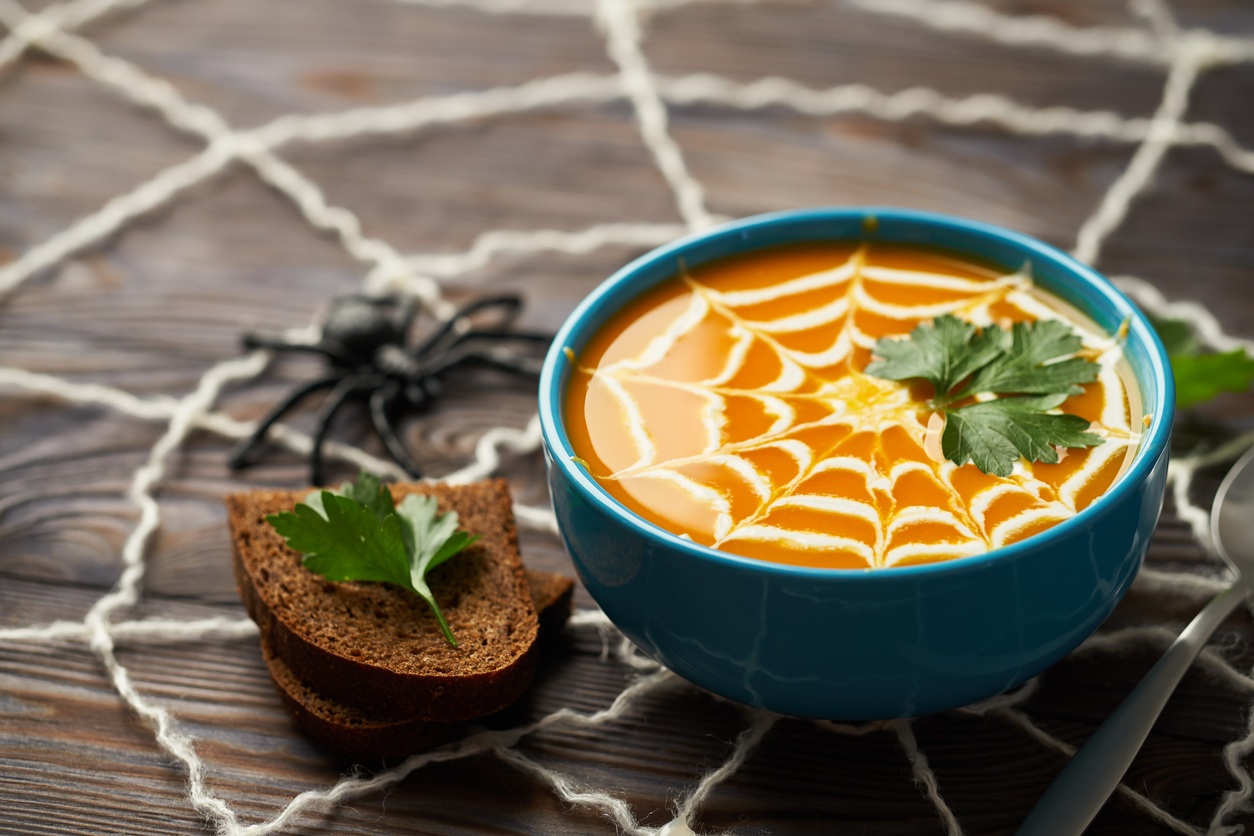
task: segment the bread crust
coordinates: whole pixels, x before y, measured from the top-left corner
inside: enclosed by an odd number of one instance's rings
[[[402,757],[440,745],[455,738],[463,731],[465,724],[428,722],[413,718],[376,716],[327,698],[300,681],[277,655],[263,635],[261,642],[262,653],[277,693],[299,727],[318,744],[358,761],[373,761],[385,758]],[[540,629],[538,640],[543,646],[552,642],[570,614],[573,583],[571,579],[552,573],[528,570],[527,576],[531,591],[533,607],[539,615]]]
[[[438,746],[455,738],[464,726],[460,723],[429,722],[411,718],[374,718],[349,710],[314,692],[297,678],[263,637],[261,641],[262,653],[276,691],[285,707],[306,735],[321,746],[359,761],[371,761],[392,757],[401,757]]]
[[[457,510],[460,524],[481,540],[431,573],[429,583],[460,644],[454,649],[445,642],[426,603],[411,592],[389,584],[365,582],[329,582],[304,568],[300,558],[263,518],[292,508],[308,491],[257,491],[229,495],[226,500],[232,535],[235,574],[242,601],[272,651],[297,678],[322,695],[384,717],[404,717],[415,721],[451,723],[493,713],[515,701],[535,676],[537,622],[518,548],[510,495],[504,479],[465,485],[391,485],[396,501],[413,492],[435,496],[442,512]]]

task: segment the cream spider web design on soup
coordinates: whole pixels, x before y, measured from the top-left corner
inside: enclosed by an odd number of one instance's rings
[[[931,562],[982,553],[1036,534],[1078,513],[1109,489],[1133,456],[1142,431],[1139,395],[1123,365],[1120,340],[1033,283],[1028,267],[1010,275],[937,252],[896,245],[819,243],[769,248],[685,270],[631,303],[599,330],[579,359],[567,394],[566,417],[572,444],[595,478],[623,504],[661,527],[734,554],[787,563],[835,568],[875,568]],[[1067,321],[1082,338],[1081,355],[1099,363],[1099,377],[1059,408],[1087,419],[1104,442],[1093,448],[1060,449],[1058,464],[1019,462],[1005,479],[947,461],[940,453],[941,416],[926,409],[931,384],[909,385],[865,375],[877,339],[900,336],[944,313],[981,325],[1052,319]]]

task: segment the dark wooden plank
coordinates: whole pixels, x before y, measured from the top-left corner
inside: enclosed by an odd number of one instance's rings
[[[238,354],[240,329],[303,326],[330,295],[354,291],[366,270],[329,238],[311,231],[288,202],[239,165],[33,282],[0,306],[0,363],[124,388],[146,397],[186,394],[213,363]],[[311,112],[510,84],[565,71],[612,72],[599,36],[586,17],[507,16],[382,2],[160,0],[87,27],[105,50],[131,59],[246,127],[290,111]],[[1130,157],[1130,146],[942,127],[923,118],[887,125],[857,115],[815,120],[777,107],[750,114],[699,106],[674,109],[671,124],[715,211],[737,215],[812,203],[889,203],[954,212],[1019,228],[1065,247]],[[602,221],[676,222],[673,200],[640,143],[629,107],[619,102],[452,125],[401,136],[286,149],[281,153],[401,252],[458,252],[489,228],[578,230]],[[1031,104],[1107,108],[1132,116],[1151,114],[1162,94],[1160,69],[1002,47],[835,4],[800,2],[701,4],[654,15],[645,51],[663,74],[715,71],[743,81],[774,73],[817,87],[861,81],[888,93],[922,83],[954,96],[995,91]],[[0,832],[202,833],[206,826],[185,801],[184,778],[112,692],[97,661],[79,642],[0,647]],[[13,626],[81,616],[119,577],[121,544],[136,518],[125,488],[163,428],[101,409],[10,391],[0,398],[0,625]],[[0,260],[14,256],[201,146],[60,63],[34,53],[0,78]],[[255,641],[209,639],[184,644],[124,643],[118,653],[143,694],[172,711],[206,762],[210,784],[249,824],[270,817],[297,792],[329,786],[347,767],[296,732],[269,686]],[[700,831],[932,834],[943,830],[890,731],[846,738],[786,719],[699,813]],[[1202,300],[1232,332],[1248,335],[1254,304],[1248,285],[1254,250],[1244,219],[1254,179],[1225,168],[1210,149],[1176,150],[1109,245],[1100,266],[1150,279],[1169,297]],[[645,824],[664,824],[677,796],[725,758],[747,718],[691,687],[651,695],[621,720],[600,729],[554,728],[523,742],[526,755],[625,799]],[[228,441],[198,432],[176,456],[158,495],[166,517],[151,547],[143,600],[127,617],[239,617],[220,497],[235,489],[302,484],[304,462],[278,449],[240,475],[225,470]],[[292,833],[612,833],[601,815],[568,808],[545,787],[487,755],[420,771],[390,792],[302,818]],[[948,713],[918,720],[915,731],[948,800],[970,834],[1010,833],[1064,760],[1003,718]],[[1193,670],[1131,770],[1129,781],[1183,818],[1204,827],[1231,781],[1219,752],[1244,727],[1250,695]],[[491,376],[453,384],[435,411],[405,421],[405,441],[433,474],[464,465],[485,428],[523,425],[535,407],[528,385]],[[526,327],[555,329],[588,289],[637,253],[610,247],[588,256],[511,255],[447,284],[454,300],[505,287],[527,294]],[[1078,745],[1154,661],[1149,645],[1123,653],[1072,657],[1049,672],[1025,711],[1052,734]],[[632,677],[587,629],[573,632],[551,656],[536,687],[498,723],[522,722],[565,706],[591,712],[608,705]],[[1254,67],[1214,70],[1200,82],[1188,118],[1219,121],[1254,146],[1254,116],[1246,106]],[[251,419],[320,364],[286,357],[255,382],[230,387],[220,403],[232,416]],[[1254,427],[1254,395],[1226,396],[1179,423],[1180,450]],[[1169,500],[1148,556],[1153,567],[1216,574]],[[1183,624],[1202,603],[1191,595],[1160,599],[1134,590],[1104,628]],[[1011,14],[1050,13],[1081,26],[1129,24],[1125,3],[1007,2],[992,4]],[[1181,4],[1184,22],[1254,33],[1248,6],[1210,2]],[[539,456],[507,456],[504,470],[519,500],[542,506],[548,499]],[[1216,646],[1243,671],[1254,665],[1254,626],[1244,614],[1227,622]],[[1094,822],[1093,833],[1166,833],[1119,799]],[[571,564],[554,537],[528,531],[522,545],[529,564],[568,573]],[[361,414],[346,414],[335,437],[382,452]],[[1209,503],[1224,468],[1198,474],[1193,500]],[[293,418],[309,429],[312,406]]]
[[[929,86],[953,97],[993,92],[1008,95],[1034,106],[1063,105],[1086,109],[1108,109],[1131,115],[1151,113],[1160,97],[1161,75],[1157,69],[1098,58],[1079,59],[1040,48],[1014,49],[975,35],[955,34],[942,37],[915,21],[832,4],[772,3],[723,6],[701,3],[658,17],[650,31],[649,54],[659,71],[671,74],[699,71],[715,72],[745,81],[775,74],[821,88],[858,81],[889,93],[915,86]],[[1050,3],[1036,13],[1056,14],[1076,26],[1129,25],[1126,7],[1122,3],[1101,2],[1084,4]],[[1031,12],[1021,4],[1000,4],[1009,15]],[[1103,84],[1092,84],[1093,72],[1102,72]]]
[[[347,5],[330,0],[282,1],[263,7],[238,0],[217,3],[159,2],[120,25],[93,26],[101,46],[177,84],[185,93],[218,108],[236,125],[251,126],[290,112],[317,112],[518,83],[571,71],[612,72],[602,41],[584,17],[486,16],[470,9],[416,9],[403,3],[373,0]]]

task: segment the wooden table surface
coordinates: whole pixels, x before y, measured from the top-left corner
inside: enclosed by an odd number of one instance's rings
[[[305,326],[331,296],[356,290],[365,271],[332,237],[312,231],[289,202],[238,164],[31,280],[0,305],[0,365],[117,387],[144,398],[187,394],[210,365],[239,354],[241,329]],[[586,15],[500,15],[379,0],[155,0],[141,9],[108,16],[83,30],[104,53],[128,59],[243,128],[292,112],[312,113],[506,85],[571,71],[614,73],[603,39]],[[948,127],[924,117],[886,123],[860,114],[813,118],[781,106],[746,112],[711,105],[672,107],[671,128],[714,213],[733,216],[814,204],[898,204],[1005,224],[1065,248],[1133,154],[1131,145],[1061,136],[1016,137],[994,126]],[[280,154],[361,219],[364,230],[406,253],[461,252],[487,229],[580,229],[603,222],[679,223],[672,194],[642,145],[630,105],[621,100],[440,125],[408,134],[286,147]],[[996,91],[1032,106],[1066,105],[1148,117],[1162,96],[1163,67],[1007,46],[826,0],[766,0],[760,3],[696,3],[650,15],[645,51],[658,74],[713,72],[744,82],[775,74],[818,88],[858,81],[888,93],[923,84],[952,97]],[[208,828],[185,799],[185,775],[113,692],[95,656],[81,641],[0,643],[0,833],[200,833]],[[164,425],[11,388],[0,393],[0,628],[79,618],[119,579],[121,545],[138,516],[125,491]],[[31,50],[0,74],[0,262],[21,254],[202,146],[46,52]],[[118,652],[141,693],[172,711],[206,763],[208,787],[249,823],[270,819],[298,792],[330,786],[348,767],[297,732],[272,691],[255,639],[126,644]],[[930,834],[944,830],[890,731],[846,738],[784,719],[699,812],[698,832]],[[1171,149],[1155,182],[1107,244],[1098,267],[1152,281],[1168,298],[1200,300],[1231,334],[1254,336],[1254,176],[1233,171],[1211,148]],[[689,687],[649,697],[623,719],[598,729],[559,728],[527,738],[521,750],[539,762],[624,798],[645,825],[667,823],[674,800],[726,757],[746,718],[737,708]],[[301,457],[274,447],[255,468],[234,474],[225,466],[229,440],[198,431],[175,456],[157,494],[165,519],[150,545],[142,599],[125,617],[242,617],[232,578],[222,495],[254,486],[299,486],[307,476]],[[613,826],[489,755],[423,768],[389,791],[299,819],[291,833],[614,833]],[[968,834],[1009,834],[1066,759],[1003,719],[954,712],[918,719],[914,729],[947,801]],[[1251,692],[1197,668],[1184,679],[1126,782],[1203,831],[1224,792],[1236,788],[1220,752],[1247,729]],[[454,302],[497,288],[527,295],[523,326],[554,330],[585,293],[641,249],[606,247],[584,255],[509,255],[444,283]],[[464,465],[487,427],[524,425],[535,408],[531,385],[492,375],[451,382],[437,409],[404,422],[404,439],[433,475]],[[1078,745],[1149,668],[1163,644],[1070,657],[1049,671],[1025,711],[1047,732]],[[595,630],[572,630],[517,711],[520,719],[568,706],[588,712],[607,706],[634,674],[602,651]],[[1240,143],[1254,148],[1254,64],[1213,69],[1199,82],[1186,117],[1225,124]],[[228,388],[218,405],[238,420],[254,419],[296,382],[315,375],[319,362],[284,357],[257,380]],[[1181,418],[1177,446],[1212,443],[1254,426],[1254,396],[1228,395]],[[1158,624],[1174,631],[1202,605],[1205,595],[1134,590],[1103,629]],[[991,4],[1007,14],[1051,13],[1076,26],[1141,26],[1118,1],[1008,0]],[[1147,561],[1156,568],[1219,574],[1168,501]],[[1177,8],[1182,24],[1254,36],[1254,10],[1247,3],[1195,0]],[[506,456],[503,468],[521,502],[547,503],[540,455]],[[1098,818],[1090,833],[1172,833],[1118,797]],[[1220,653],[1245,672],[1254,661],[1254,622],[1238,613],[1214,639]],[[554,536],[525,533],[523,558],[534,567],[573,572]],[[380,454],[368,425],[350,409],[334,436]],[[1208,504],[1223,467],[1201,473],[1193,499]],[[312,408],[293,420],[308,430]]]

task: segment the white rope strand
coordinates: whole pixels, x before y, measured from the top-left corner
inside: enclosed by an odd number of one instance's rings
[[[1044,47],[1079,56],[1110,56],[1132,61],[1159,64],[1170,60],[1170,55],[1165,56],[1159,39],[1139,29],[1108,27],[1079,28],[1069,25],[1054,17],[1038,16],[1010,16],[1001,14],[981,4],[964,0],[845,0],[850,4],[866,11],[909,18],[941,31],[972,34],[1014,47]]]
[[[1125,117],[1112,111],[1084,111],[1062,106],[1033,108],[997,94],[979,94],[956,99],[929,88],[913,87],[889,95],[863,84],[849,84],[818,90],[789,79],[770,77],[747,83],[708,73],[699,73],[676,78],[660,77],[655,81],[664,100],[675,105],[712,104],[748,110],[781,105],[812,116],[829,116],[844,113],[862,113],[886,121],[900,121],[920,115],[961,127],[987,123],[1024,136],[1061,134],[1123,142],[1141,142],[1148,137],[1154,120],[1137,117]],[[1212,146],[1233,168],[1254,174],[1254,152],[1241,147],[1223,127],[1210,123],[1178,123],[1162,129],[1172,144]]]
[[[837,734],[856,737],[888,729],[891,721],[871,721],[858,725],[843,723],[820,719],[812,721],[814,725]]]
[[[1123,628],[1090,636],[1073,653],[1080,656],[1096,653],[1119,655],[1132,648],[1147,647],[1158,653],[1163,653],[1178,636],[1179,630],[1173,630],[1161,625],[1149,625]],[[1254,679],[1238,670],[1226,660],[1212,647],[1206,647],[1200,652],[1196,663],[1199,669],[1218,681],[1223,683],[1239,694],[1254,694]]]
[[[274,156],[268,149],[241,146],[239,159],[251,166],[264,181],[292,199],[308,222],[318,229],[334,232],[351,256],[373,266],[374,273],[406,286],[431,310],[444,319],[451,315],[452,308],[441,297],[437,286],[432,280],[412,275],[403,258],[385,242],[366,236],[357,217],[347,210],[329,205],[320,189],[288,164]],[[149,75],[131,63],[102,54],[90,41],[45,25],[32,39],[42,48],[77,65],[85,75],[117,90],[142,107],[154,109],[172,126],[200,137],[209,143],[227,141],[236,134],[221,116],[208,106],[189,103],[173,85]],[[12,0],[0,0],[0,19],[16,31],[36,19]]]
[[[35,373],[22,369],[10,367],[0,367],[0,387],[13,387],[52,396],[70,403],[99,405],[106,406],[128,415],[146,420],[170,420],[178,407],[178,400],[161,395],[151,400],[144,400],[122,390],[100,384],[71,382],[54,376]]]
[[[1177,515],[1189,524],[1195,538],[1209,555],[1214,556],[1216,552],[1211,531],[1210,511],[1194,504],[1191,499],[1190,492],[1194,475],[1200,469],[1237,458],[1254,444],[1254,432],[1249,432],[1219,446],[1213,450],[1172,460],[1168,467],[1168,475]]]
[[[1117,786],[1115,791],[1126,798],[1156,821],[1184,836],[1202,836],[1201,830],[1175,817],[1142,794],[1137,792],[1121,782]],[[1051,735],[1032,722],[1030,718],[1021,711],[1003,707],[993,711],[996,715],[1011,722],[1022,729],[1043,745],[1069,757],[1074,756],[1077,748]]]
[[[659,77],[656,82],[661,95],[670,103],[678,105],[715,104],[746,110],[785,106],[811,116],[830,116],[845,113],[862,113],[887,121],[900,121],[916,116],[926,116],[947,124],[965,126],[988,122],[1015,133],[1030,135],[1061,133],[1090,138],[1103,138],[1125,142],[1138,142],[1146,137],[1151,123],[1149,119],[1124,117],[1112,111],[1082,111],[1067,107],[1032,108],[997,94],[978,94],[963,98],[951,98],[931,88],[913,87],[889,95],[865,84],[847,84],[825,89],[815,89],[789,79],[769,76],[746,84],[711,73],[700,73],[679,77]]]
[[[505,448],[517,453],[529,453],[538,449],[541,442],[541,428],[538,414],[532,416],[525,428],[521,430],[509,427],[499,427],[488,430],[481,436],[476,444],[475,453],[476,461],[469,465],[442,478],[442,482],[453,485],[465,484],[485,478],[499,467],[500,461],[499,448]]]
[[[223,386],[230,382],[254,377],[263,371],[269,360],[268,352],[258,351],[241,358],[222,362],[209,370],[203,375],[197,389],[180,401],[170,417],[168,429],[151,450],[147,462],[136,471],[127,496],[140,507],[140,521],[122,546],[124,571],[113,592],[100,599],[89,613],[85,623],[94,630],[93,624],[103,625],[104,618],[114,610],[134,603],[138,596],[138,585],[144,570],[143,556],[148,537],[155,531],[160,519],[159,507],[150,494],[165,474],[165,460],[182,442],[195,425],[195,416],[207,412]],[[101,634],[107,637],[107,631],[102,629]]]
[[[1161,0],[1129,0],[1128,7],[1130,12],[1146,22],[1162,44],[1172,44],[1180,34],[1180,29],[1170,8]]]
[[[1237,781],[1238,787],[1225,793],[1220,805],[1215,812],[1207,832],[1207,836],[1236,836],[1245,832],[1243,825],[1227,826],[1223,823],[1233,815],[1240,812],[1248,812],[1251,808],[1251,802],[1254,797],[1254,781],[1241,762],[1254,750],[1254,705],[1248,709],[1246,732],[1244,736],[1228,744],[1223,751],[1223,760],[1229,772]]]
[[[591,3],[580,0],[394,0],[402,4],[442,9],[453,8],[470,8],[490,14],[502,15],[511,14],[528,14],[548,16],[562,16],[589,17],[593,15]]]
[[[1225,589],[1229,585],[1223,581],[1192,573],[1160,571],[1143,566],[1133,582],[1132,589],[1147,595],[1159,598],[1171,596],[1184,596],[1196,602],[1204,602]]]
[[[159,747],[183,763],[186,769],[189,800],[196,811],[224,827],[234,827],[235,813],[222,800],[207,792],[204,782],[204,765],[194,750],[192,739],[174,728],[173,718],[166,710],[144,699],[133,685],[128,670],[117,661],[108,622],[111,612],[136,603],[144,570],[144,554],[148,540],[160,522],[160,508],[151,493],[165,475],[166,459],[183,441],[194,425],[194,416],[209,409],[223,386],[230,382],[257,376],[265,367],[269,359],[267,352],[256,352],[246,357],[221,363],[206,372],[195,391],[182,400],[170,420],[168,430],[153,447],[146,463],[136,471],[128,495],[140,508],[140,519],[123,544],[122,554],[124,570],[114,589],[96,602],[83,620],[92,649],[100,659],[116,690],[127,705],[153,728]]]
[[[53,396],[74,403],[106,406],[133,417],[154,421],[169,421],[178,410],[178,402],[171,398],[161,397],[145,400],[119,389],[93,383],[72,383],[52,376],[39,374],[16,368],[0,367],[0,387],[10,386]],[[342,442],[328,441],[324,443],[324,453],[328,458],[348,462],[387,478],[403,481],[408,478],[404,470],[390,460],[383,460]],[[223,413],[206,411],[191,416],[195,428],[207,430],[224,437],[237,440],[251,436],[256,427],[255,422],[239,421]],[[306,455],[312,450],[313,438],[284,424],[277,423],[267,432],[267,440],[278,443],[299,454]]]
[[[703,805],[715,787],[729,778],[740,768],[770,730],[780,718],[778,714],[758,709],[753,711],[753,719],[750,725],[741,732],[730,756],[721,766],[705,775],[694,790],[684,798],[677,809],[675,819],[691,831],[694,824],[696,811]]]
[[[178,408],[178,402],[166,397],[144,400],[122,390],[97,384],[76,384],[51,376],[32,373],[21,369],[0,367],[0,387],[11,386],[50,395],[75,403],[103,405],[144,420],[170,420]],[[517,453],[529,453],[538,448],[540,439],[538,416],[534,416],[524,430],[496,428],[485,433],[476,444],[476,461],[440,481],[462,484],[486,477],[499,466],[500,456],[497,447],[505,447]],[[335,441],[325,441],[324,454],[328,459],[348,462],[388,479],[405,482],[410,476],[393,461],[378,458],[356,447]],[[192,416],[195,428],[208,430],[224,437],[238,440],[250,437],[255,430],[255,423],[238,421],[225,414],[206,411]],[[313,444],[311,437],[284,424],[276,423],[267,431],[267,439],[303,455],[309,455]],[[519,522],[528,528],[557,534],[556,520],[550,510],[515,503],[514,509]]]
[[[73,0],[72,2],[52,4],[13,28],[0,44],[0,71],[19,58],[30,47],[37,44],[43,34],[56,29],[77,28],[114,10],[139,8],[149,0]]]
[[[578,73],[545,79],[511,88],[498,88],[480,92],[414,100],[401,106],[352,110],[330,116],[283,116],[257,129],[227,134],[210,142],[206,149],[188,160],[169,167],[127,193],[108,201],[99,211],[85,217],[0,268],[0,300],[31,276],[118,232],[125,224],[162,206],[186,190],[208,180],[242,157],[270,151],[295,140],[320,142],[377,134],[410,131],[429,125],[530,110],[581,99],[612,100],[621,96],[617,79]],[[376,293],[399,289],[406,282],[393,273],[373,273],[367,289]]]
[[[1189,325],[1200,342],[1219,353],[1241,349],[1254,358],[1254,340],[1234,337],[1226,333],[1212,313],[1199,303],[1188,300],[1169,302],[1156,287],[1141,279],[1127,275],[1113,277],[1112,282],[1142,308],[1149,313],[1159,318],[1183,321]]]
[[[1172,141],[1188,103],[1190,92],[1201,69],[1217,60],[1217,47],[1212,39],[1199,36],[1190,38],[1174,59],[1165,87],[1162,101],[1153,119],[1145,141],[1138,147],[1125,171],[1106,192],[1098,208],[1081,227],[1073,254],[1080,261],[1091,264],[1096,261],[1104,241],[1125,218],[1132,199],[1149,185]]]
[[[447,747],[412,756],[397,767],[366,779],[351,777],[342,779],[328,790],[308,791],[297,796],[275,817],[264,823],[234,830],[225,836],[262,836],[282,829],[295,822],[308,809],[323,809],[365,796],[394,785],[416,770],[432,763],[456,760],[497,748],[513,746],[523,737],[542,729],[561,724],[569,724],[585,728],[595,728],[619,719],[647,695],[657,690],[675,686],[680,680],[668,671],[662,671],[642,678],[621,692],[608,708],[587,716],[568,709],[561,709],[534,723],[508,730],[479,732]]]
[[[947,836],[964,836],[964,832],[953,813],[939,793],[938,781],[925,756],[919,748],[913,729],[912,721],[907,719],[892,720],[889,725],[894,731],[902,748],[910,763],[915,782],[936,808]]]
[[[588,788],[567,775],[543,766],[514,749],[498,746],[493,751],[499,758],[519,770],[545,783],[567,804],[591,809],[601,813],[613,823],[620,832],[634,836],[655,836],[659,831],[655,828],[640,826],[629,804],[607,792]]]
[[[257,625],[249,619],[214,617],[205,619],[186,621],[170,619],[151,619],[116,622],[107,622],[103,625],[116,643],[140,642],[171,643],[208,638],[243,639],[257,636]],[[91,636],[90,628],[83,622],[56,621],[44,626],[0,629],[0,641],[15,642],[19,641],[56,642],[64,640],[89,641]]]
[[[960,709],[963,712],[980,716],[993,711],[1022,705],[1039,691],[1041,679],[1039,675],[1030,679],[1014,690],[1003,693],[983,701],[975,703]]]
[[[618,78],[575,73],[504,88],[440,97],[425,97],[398,105],[353,109],[333,114],[282,117],[260,128],[226,135],[189,160],[168,169],[0,268],[0,298],[31,276],[116,233],[131,220],[161,207],[182,192],[220,173],[237,159],[265,154],[293,141],[326,142],[412,131],[434,124],[484,118],[578,102],[603,103],[623,97]],[[1150,131],[1151,120],[1125,118],[1111,112],[1086,112],[1065,108],[1030,109],[1001,96],[981,95],[955,100],[923,87],[886,95],[863,85],[847,85],[818,91],[787,80],[770,78],[746,85],[706,73],[672,79],[658,78],[657,88],[667,100],[680,105],[702,102],[750,110],[779,104],[816,116],[858,111],[892,122],[922,114],[947,124],[970,125],[985,121],[1024,135],[1060,133],[1130,142],[1142,141]],[[423,293],[429,281],[423,274],[445,278],[483,266],[494,255],[512,250],[527,252],[549,249],[574,255],[607,245],[654,246],[677,237],[671,225],[610,224],[575,233],[549,231],[484,233],[467,254],[410,257],[406,271],[392,270],[390,257],[379,256],[384,266],[369,276],[368,290],[378,293],[405,289]],[[1215,147],[1231,165],[1254,173],[1254,152],[1241,148],[1220,126],[1204,124],[1176,125],[1170,139],[1179,144],[1201,144]],[[320,198],[276,177],[309,218],[319,216]],[[335,230],[352,239],[351,222],[333,212],[319,228]],[[369,244],[353,249],[363,261],[373,258]]]
[[[866,11],[909,18],[937,30],[975,35],[1014,47],[1043,47],[1074,55],[1090,57],[1107,56],[1141,63],[1169,64],[1177,58],[1180,47],[1178,41],[1163,42],[1156,34],[1133,28],[1105,27],[1078,28],[1052,17],[1003,15],[981,4],[964,0],[845,0],[850,4]],[[1216,59],[1224,63],[1254,60],[1254,38],[1216,37]]]
[[[549,509],[536,507],[515,503],[513,508],[518,524],[529,529],[548,533],[555,536],[561,535],[554,513]]]
[[[1217,125],[1206,123],[1192,123],[1178,126],[1176,130],[1178,144],[1192,144],[1212,146],[1230,166],[1245,173],[1254,173],[1254,152],[1239,146],[1228,131]]]
[[[574,233],[550,229],[530,231],[496,230],[481,234],[467,251],[461,253],[411,255],[407,260],[411,269],[439,278],[448,278],[463,275],[486,266],[496,257],[507,254],[529,254],[549,251],[572,255],[586,254],[608,246],[656,247],[685,235],[686,228],[676,224],[610,223],[593,226]]]
[[[675,194],[680,214],[691,231],[701,230],[713,225],[714,221],[705,206],[703,189],[689,172],[681,151],[667,130],[667,113],[653,80],[641,47],[642,33],[637,11],[630,0],[597,0],[598,20],[604,30],[610,57],[620,69],[621,82],[634,106],[642,138],[654,161]]]

